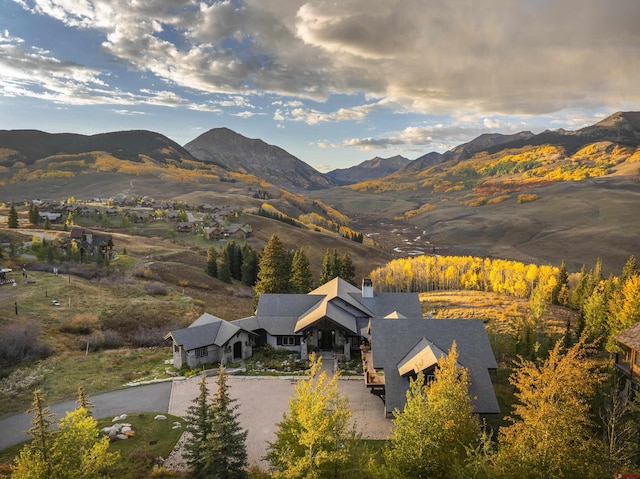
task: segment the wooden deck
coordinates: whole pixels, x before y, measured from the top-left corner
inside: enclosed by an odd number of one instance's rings
[[[384,371],[381,369],[375,369],[373,366],[372,354],[371,350],[366,348],[362,349],[363,371],[364,373],[365,385],[370,388],[384,388],[385,384],[385,380]]]

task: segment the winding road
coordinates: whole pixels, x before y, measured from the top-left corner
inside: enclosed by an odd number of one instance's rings
[[[172,386],[171,380],[147,385],[133,387],[89,397],[95,407],[93,411],[93,417],[100,418],[119,415],[125,413],[157,412],[162,413],[168,412]],[[24,413],[0,419],[0,450],[25,441],[31,437],[25,432],[31,427],[31,415]],[[50,412],[56,414],[56,420],[64,417],[67,412],[75,410],[77,406],[76,400],[50,405]]]

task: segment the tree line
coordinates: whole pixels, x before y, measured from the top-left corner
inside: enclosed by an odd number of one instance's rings
[[[254,287],[257,301],[262,293],[288,293],[305,294],[312,291],[315,286],[309,260],[302,247],[294,251],[287,251],[278,235],[273,235],[261,253],[260,257],[256,283]],[[331,252],[327,250],[323,259],[321,271],[318,284],[324,284],[338,276],[355,285],[355,265],[347,253],[340,257],[335,249]]]

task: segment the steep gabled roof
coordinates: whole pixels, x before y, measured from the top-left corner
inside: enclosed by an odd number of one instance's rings
[[[400,376],[404,376],[410,373],[416,374],[420,372],[434,367],[443,356],[446,357],[447,353],[434,344],[434,343],[423,337],[405,356],[398,364],[397,368]]]
[[[371,298],[363,298],[361,290],[342,279],[337,277],[307,294],[261,294],[255,317],[250,323],[252,330],[263,329],[272,335],[288,335],[299,334],[305,330],[312,328],[320,321],[329,320],[354,335],[365,335],[369,319],[391,315],[398,318],[412,318],[417,319],[422,317],[420,302],[417,294],[397,293],[377,293]]]
[[[615,336],[615,339],[620,343],[632,349],[640,350],[640,322],[639,322]]]
[[[188,327],[170,332],[165,336],[165,340],[171,337],[176,344],[182,346],[186,350],[190,350],[211,345],[222,347],[234,336],[243,329],[243,328],[207,313],[205,313]]]
[[[318,321],[325,318],[329,319],[355,335],[359,333],[355,317],[344,309],[339,307],[335,304],[325,299],[317,307],[312,309],[309,313],[302,316],[296,323],[294,331],[296,333],[300,332],[316,323]]]
[[[420,341],[416,345],[416,338],[423,338],[439,348],[443,352],[449,351],[454,341],[457,343],[458,362],[468,369],[471,383],[469,391],[476,413],[496,413],[500,412],[489,374],[489,370],[498,368],[482,320],[460,320],[372,319],[370,325],[373,368],[385,370],[385,398],[387,411],[391,412],[396,408],[403,409],[406,399],[405,394],[409,387],[409,379],[399,373],[398,368],[409,357],[418,355]]]

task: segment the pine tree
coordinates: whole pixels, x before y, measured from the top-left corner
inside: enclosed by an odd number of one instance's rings
[[[323,259],[322,266],[319,283],[324,284],[339,276],[340,272],[340,260],[336,251],[335,248],[331,254],[327,248],[325,255]]]
[[[632,276],[634,276],[640,273],[636,260],[635,256],[633,255],[629,257],[622,270],[620,278],[620,283],[623,284],[628,279]]]
[[[346,281],[352,285],[356,285],[355,280],[355,265],[349,255],[346,253],[340,258],[339,265],[339,276]]]
[[[217,265],[218,257],[218,253],[214,247],[209,247],[207,251],[207,255],[206,272],[209,276],[216,278],[218,277],[218,263]]]
[[[205,458],[205,464],[204,471],[207,478],[216,479],[242,479],[247,477],[247,458],[246,443],[247,431],[242,430],[238,419],[239,417],[237,400],[230,397],[224,366],[220,366],[217,379],[217,391],[210,406],[209,419],[209,425],[210,429],[204,444]]]
[[[313,288],[313,280],[309,261],[301,246],[299,249],[295,251],[292,262],[290,284],[290,292],[298,294],[308,294]]]
[[[232,278],[230,265],[228,255],[222,253],[221,260],[218,266],[218,279],[224,282],[228,283],[232,283]]]
[[[188,434],[185,444],[185,453],[184,455],[192,477],[198,479],[207,477],[205,469],[205,446],[210,434],[212,426],[211,415],[211,411],[208,404],[208,389],[206,383],[206,374],[203,372],[200,384],[200,393],[193,401],[193,405],[189,407],[185,418],[187,423],[186,430]]]
[[[33,415],[31,422],[32,426],[27,432],[33,437],[32,448],[40,454],[44,461],[49,461],[51,450],[51,427],[54,423],[55,414],[50,413],[50,408],[44,405],[45,399],[44,393],[40,390],[35,390],[31,409],[26,412]]]
[[[245,245],[243,253],[242,273],[241,278],[243,284],[247,286],[253,287],[256,283],[258,271],[258,256],[254,249],[247,245]]]
[[[287,293],[290,274],[290,270],[288,254],[283,244],[277,235],[273,235],[264,249],[259,262],[258,279],[254,288],[258,298],[263,293]]]
[[[242,251],[240,247],[236,244],[234,240],[230,240],[227,244],[224,249],[223,254],[227,257],[229,264],[232,279],[241,280],[242,255]]]
[[[338,382],[339,374],[328,380],[325,372],[321,372],[321,359],[312,354],[310,358],[311,365],[308,378],[300,379],[295,386],[295,396],[290,399],[288,409],[278,427],[275,441],[269,444],[267,458],[273,469],[272,479],[341,478],[357,477],[357,472],[351,467],[354,462],[354,447],[357,437],[354,427],[349,425],[351,414],[347,398],[338,392]]]
[[[40,219],[39,210],[38,206],[32,203],[29,208],[28,216],[30,224],[34,225],[38,225],[40,223]]]
[[[561,304],[560,300],[561,298],[561,293],[564,289],[568,288],[568,274],[566,268],[566,264],[564,259],[561,264],[560,269],[557,276],[557,281],[552,291],[551,300],[552,304]]]
[[[8,227],[11,228],[17,228],[19,227],[19,223],[18,214],[15,208],[15,204],[12,204],[9,211],[8,218]]]
[[[411,381],[406,403],[402,412],[395,410],[394,429],[388,445],[384,452],[386,470],[389,477],[400,478],[457,478],[457,467],[463,463],[467,455],[467,449],[475,447],[481,439],[481,430],[478,418],[474,415],[469,392],[470,381],[468,371],[457,364],[458,355],[455,342],[446,356],[441,356],[435,371],[435,380],[425,385],[424,373],[419,373],[417,378]]]
[[[82,408],[86,410],[89,415],[91,415],[91,411],[96,407],[91,403],[82,386],[78,386],[78,396],[77,400],[78,408]]]

